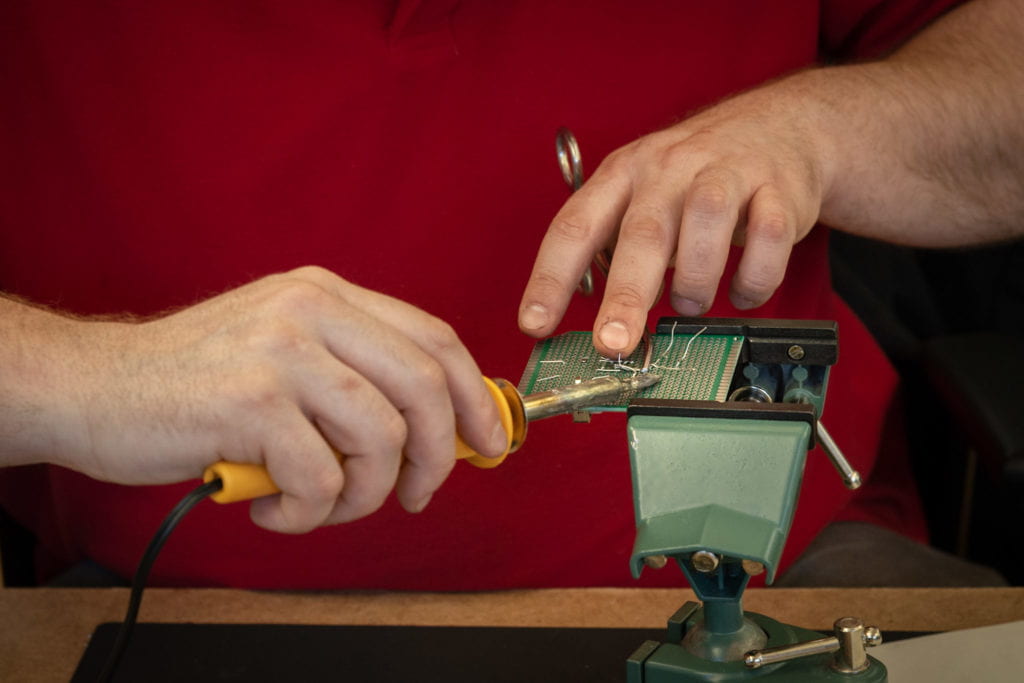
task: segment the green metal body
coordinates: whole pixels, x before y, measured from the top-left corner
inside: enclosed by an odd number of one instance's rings
[[[714,662],[695,656],[678,644],[689,630],[698,626],[705,618],[704,610],[695,603],[688,603],[669,620],[667,642],[645,641],[626,662],[626,683],[695,683],[699,682],[720,683],[756,680],[795,683],[845,682],[850,683],[886,683],[887,672],[883,664],[874,658],[869,658],[871,665],[863,672],[856,674],[843,674],[831,669],[832,654],[822,654],[767,666],[760,669],[749,669],[741,661],[725,662]],[[820,633],[783,624],[765,616],[749,612],[745,615],[768,635],[768,647],[777,647],[822,638]]]
[[[750,578],[742,560],[762,563],[772,581],[793,516],[811,433],[810,423],[777,419],[741,419],[640,413],[629,416],[628,428],[637,534],[631,558],[632,573],[638,577],[648,556],[664,556],[675,559],[703,604],[688,603],[670,619],[666,642],[646,641],[627,662],[627,683],[723,682],[757,680],[805,683],[828,681],[886,682],[886,668],[875,659],[863,673],[845,674],[832,669],[833,654],[814,655],[754,669],[746,667],[741,658],[747,650],[779,647],[821,638],[819,633],[785,625],[767,617],[742,611],[741,596]],[[702,551],[716,555],[717,566],[699,569],[694,554]]]
[[[658,555],[670,556],[681,563],[696,550],[708,550],[737,560],[748,559],[764,564],[771,582],[792,520],[810,436],[810,425],[798,422],[633,415],[628,422],[628,428],[637,534],[631,558],[632,575],[639,576],[645,556]]]

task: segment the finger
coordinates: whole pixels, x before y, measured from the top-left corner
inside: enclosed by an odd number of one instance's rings
[[[409,474],[403,473],[396,490],[399,500],[406,509],[415,512],[422,510],[429,498],[445,479],[454,464],[456,421],[452,392],[449,387],[446,370],[437,358],[425,352],[408,337],[373,316],[367,315],[352,308],[345,321],[323,321],[321,325],[330,350],[355,368],[381,391],[401,414],[408,430],[404,453],[405,458],[418,465]],[[473,381],[483,386],[479,373],[470,359]],[[483,404],[481,399],[480,407],[494,412],[494,424],[498,425],[495,406]],[[352,339],[356,328],[363,334],[359,340]],[[348,293],[355,298],[361,298],[359,293]]]
[[[796,214],[773,186],[765,185],[758,189],[750,201],[744,239],[744,250],[731,285],[730,300],[737,309],[748,309],[759,306],[766,302],[782,282],[790,254],[797,235]]]
[[[730,242],[739,217],[741,205],[746,198],[743,180],[736,174],[721,168],[706,168],[695,176],[688,189],[684,205],[672,285],[672,305],[681,315],[700,316],[710,308],[728,256]]]
[[[444,368],[409,337],[380,319],[381,300],[386,298],[350,284],[323,268],[307,267],[277,276],[283,292],[277,296],[277,304],[311,330],[329,354],[363,378],[383,395],[404,420],[406,429],[405,456],[423,464],[410,484],[399,482],[398,495],[400,501],[408,510],[419,510],[448,474],[454,461],[455,417]],[[326,410],[317,410],[310,418],[329,425],[346,426],[345,418]],[[348,513],[352,519],[365,508],[362,504],[352,504],[332,518],[341,519]],[[304,349],[318,344],[284,344],[285,355],[295,355],[295,348]],[[422,319],[430,317],[406,304],[406,314]],[[380,424],[364,421],[364,430],[371,434]],[[475,381],[483,385],[478,372],[466,353]],[[373,461],[368,458],[366,467],[374,467]],[[499,424],[495,412],[494,423]],[[305,385],[316,386],[314,381]]]
[[[380,508],[396,484],[404,454],[409,451],[409,438],[414,428],[409,415],[400,411],[383,389],[368,378],[338,362],[328,351],[322,350],[325,367],[317,381],[308,383],[299,402],[340,456],[344,478],[344,485],[325,522],[329,524],[351,521],[370,514]],[[436,435],[425,435],[441,440],[438,452],[449,452],[453,431],[451,411],[440,414],[447,427],[442,426]],[[442,463],[441,482],[451,466]],[[452,461],[450,453],[444,461]]]
[[[329,286],[348,302],[410,340],[443,368],[450,400],[459,424],[459,433],[470,446],[483,455],[494,456],[502,454],[506,447],[506,435],[500,424],[497,409],[481,377],[480,369],[451,326],[418,308],[400,300],[360,287],[329,274],[331,279]]]
[[[681,188],[686,186],[685,179],[676,174],[660,174],[638,184],[621,223],[615,253],[602,304],[595,323],[595,347],[606,356],[627,355],[633,351],[645,328],[648,312],[658,297],[666,269],[676,245],[676,238],[681,216]]]
[[[345,481],[342,470],[329,445],[300,411],[296,409],[274,419],[265,419],[262,423],[262,457],[270,477],[282,491],[281,495],[257,499],[250,507],[250,516],[257,525],[275,531],[286,533],[305,533],[324,523],[334,507]]]
[[[595,173],[566,203],[556,215],[542,241],[519,307],[519,326],[523,332],[536,338],[550,334],[560,321],[581,277],[596,253],[610,242],[629,201],[631,181],[628,168],[619,155],[614,155],[605,160]]]
[[[447,432],[434,438],[447,445],[443,450],[420,447],[419,440],[410,440],[396,489],[399,499],[409,511],[418,512],[424,508],[432,495],[448,476],[454,464],[454,441],[456,433],[475,451],[489,457],[501,456],[507,450],[508,436],[500,421],[497,407],[482,379],[480,369],[451,326],[403,302],[358,288],[347,295],[357,298],[380,319],[409,339],[432,361],[431,368],[438,371],[427,378],[435,390],[435,399],[420,389],[416,397],[417,404],[430,400],[444,401],[449,412]],[[435,420],[424,412],[423,419]]]
[[[500,455],[505,449],[507,438],[498,418],[497,410],[481,378],[479,369],[450,326],[410,305],[387,296],[353,285],[322,269],[309,269],[301,275],[317,280],[329,289],[341,310],[318,317],[318,324],[329,350],[357,370],[381,390],[404,417],[408,430],[405,457],[416,466],[402,470],[396,487],[399,500],[409,511],[420,511],[453,467],[456,414],[459,419],[459,431],[470,446],[484,455]]]
[[[263,448],[262,458],[271,477],[282,491],[282,495],[254,508],[253,515],[261,525],[281,531],[304,532],[320,524],[351,520],[370,514],[381,506],[394,486],[399,470],[406,438],[406,420],[377,387],[354,370],[341,363],[322,346],[310,344],[289,356],[289,368],[300,380],[294,382],[295,396],[278,398],[281,402],[293,401],[294,410],[285,412],[290,421],[285,428],[277,426],[281,419],[262,419],[260,423]]]

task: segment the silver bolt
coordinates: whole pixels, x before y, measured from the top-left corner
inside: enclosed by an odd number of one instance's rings
[[[793,360],[802,360],[805,356],[805,351],[802,346],[793,344],[795,345],[790,346],[787,352],[788,356]]]
[[[720,561],[718,556],[711,552],[705,550],[701,550],[694,553],[691,559],[692,566],[699,572],[704,573],[709,573],[713,572],[718,568]]]
[[[881,641],[881,635],[877,628],[865,627],[862,620],[852,617],[845,617],[836,621],[834,625],[835,637],[840,647],[833,660],[831,666],[835,670],[845,674],[854,674],[866,670],[870,665],[870,661],[865,651],[865,647]],[[874,632],[869,634],[869,629]]]
[[[744,559],[740,562],[745,573],[751,576],[756,576],[764,573],[765,569],[763,563],[752,560]]]
[[[865,628],[863,636],[865,645],[869,647],[874,647],[882,644],[883,638],[881,632],[877,627],[870,626]]]
[[[650,555],[643,558],[646,566],[656,570],[664,568],[668,563],[668,558],[664,555]]]

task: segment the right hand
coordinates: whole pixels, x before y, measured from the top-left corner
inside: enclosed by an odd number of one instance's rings
[[[555,216],[542,242],[521,301],[519,323],[522,331],[537,338],[555,331],[584,272],[598,250],[614,246],[614,253],[600,310],[594,322],[593,343],[602,355],[612,358],[631,354],[641,339],[651,309],[658,301],[668,269],[674,268],[670,292],[673,308],[686,317],[702,315],[712,306],[733,244],[744,247],[730,286],[730,299],[735,308],[748,310],[764,304],[782,282],[793,245],[805,237],[816,222],[832,176],[828,162],[833,147],[817,91],[826,89],[827,79],[808,71],[728,99],[668,128],[640,138],[611,153]]]
[[[456,424],[463,439],[479,453],[495,457],[504,451],[506,437],[474,360],[447,324],[408,304],[356,286],[323,269],[308,267],[264,278],[165,317],[141,323],[73,322],[75,341],[65,363],[81,420],[65,421],[78,427],[58,439],[66,454],[60,463],[100,479],[129,484],[170,483],[200,476],[207,466],[221,460],[264,464],[283,494],[254,501],[250,514],[257,524],[272,530],[295,533],[363,517],[380,507],[393,487],[401,504],[412,513],[422,510],[453,467]],[[341,465],[331,448],[345,455]]]

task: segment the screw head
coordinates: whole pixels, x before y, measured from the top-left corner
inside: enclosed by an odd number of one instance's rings
[[[790,359],[799,361],[805,357],[805,351],[803,347],[799,345],[794,344],[788,348],[787,353]]]
[[[720,561],[718,556],[711,552],[705,550],[701,550],[694,553],[690,560],[693,566],[698,572],[705,573],[709,573],[713,572],[718,568]]]
[[[650,555],[643,558],[646,566],[656,570],[664,568],[668,563],[668,558],[664,555]]]
[[[873,647],[882,644],[883,638],[880,630],[874,626],[869,626],[864,629],[863,637],[865,645],[869,647]]]
[[[834,625],[834,628],[846,631],[851,631],[864,628],[862,620],[856,617],[847,616],[837,619]]]
[[[745,573],[751,576],[756,576],[765,572],[765,568],[763,563],[748,559],[744,559],[740,562]]]

